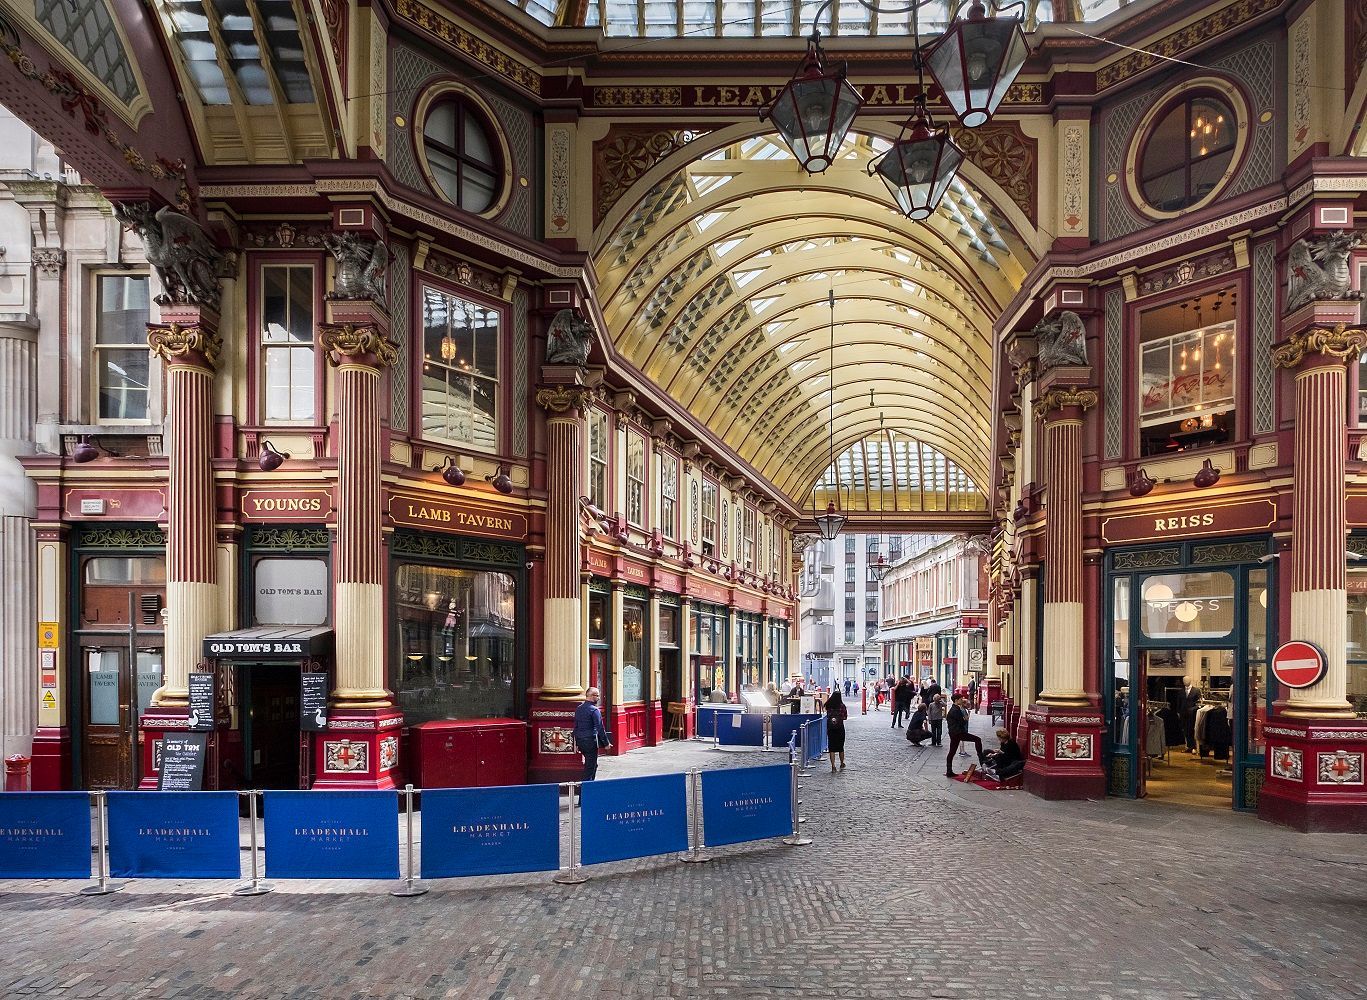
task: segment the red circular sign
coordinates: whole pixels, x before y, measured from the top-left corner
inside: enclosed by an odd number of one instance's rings
[[[1294,689],[1306,688],[1318,682],[1324,675],[1327,669],[1325,654],[1314,644],[1303,641],[1290,641],[1280,646],[1273,655],[1271,666],[1274,677],[1281,684]]]

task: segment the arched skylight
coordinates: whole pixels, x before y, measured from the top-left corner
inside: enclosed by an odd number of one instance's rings
[[[936,448],[895,430],[886,430],[856,442],[838,455],[834,464],[826,469],[813,490],[813,502],[817,510],[832,501],[847,512],[986,511],[986,497],[965,471]]]

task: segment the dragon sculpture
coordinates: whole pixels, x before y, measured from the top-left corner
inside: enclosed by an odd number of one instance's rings
[[[1038,341],[1037,361],[1041,372],[1060,366],[1087,366],[1087,358],[1084,323],[1075,312],[1063,311],[1053,318],[1043,320],[1033,329]]]
[[[225,256],[195,220],[168,207],[162,207],[154,213],[147,202],[127,202],[114,205],[115,217],[142,240],[148,262],[156,270],[164,291],[155,300],[162,305],[201,305],[217,309],[221,293],[219,281],[224,272]]]
[[[382,241],[361,236],[352,232],[328,234],[323,237],[324,244],[338,262],[333,292],[330,297],[338,299],[369,299],[383,304],[386,299],[386,269],[389,258],[388,248]]]
[[[591,324],[577,315],[574,310],[566,308],[557,312],[551,322],[547,332],[546,363],[584,366],[587,362],[593,341],[593,328]]]
[[[1301,239],[1290,247],[1287,266],[1286,310],[1291,311],[1311,301],[1341,299],[1349,297],[1351,285],[1349,255],[1361,242],[1360,235],[1339,230],[1325,235],[1315,240]]]

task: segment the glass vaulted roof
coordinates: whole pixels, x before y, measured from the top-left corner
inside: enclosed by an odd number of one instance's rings
[[[986,511],[986,497],[963,469],[937,449],[902,433],[889,429],[859,440],[839,454],[818,480],[813,491],[812,507],[819,510],[831,501],[846,512],[872,512]]]
[[[506,0],[546,25],[599,27],[609,37],[794,37],[808,34],[822,0]],[[818,23],[826,36],[905,36],[912,32],[911,4],[902,0],[832,0]],[[1146,0],[1023,0],[1028,28],[1055,21],[1100,21],[1126,6],[1145,4]],[[942,32],[968,0],[920,0],[918,19],[923,33]]]

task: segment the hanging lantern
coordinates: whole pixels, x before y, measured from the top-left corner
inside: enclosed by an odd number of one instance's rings
[[[875,581],[880,582],[884,580],[893,567],[886,560],[884,556],[880,553],[877,561],[869,565],[868,570],[869,574]]]
[[[946,129],[935,129],[923,106],[914,117],[904,124],[902,134],[889,150],[868,165],[869,174],[877,174],[885,183],[899,209],[910,219],[919,221],[930,217],[954,178],[964,158],[963,153]]]
[[[987,17],[983,2],[975,0],[965,18],[957,18],[926,57],[927,64],[962,124],[970,128],[981,126],[993,116],[1019,73],[1029,53],[1028,44],[1022,31],[1019,17]]]
[[[863,102],[861,95],[847,80],[845,65],[829,73],[823,66],[824,54],[819,43],[819,32],[814,30],[808,41],[807,53],[795,76],[760,114],[761,120],[771,120],[803,169],[812,174],[824,172],[833,162]]]
[[[814,518],[820,537],[824,540],[833,540],[838,536],[847,518],[844,514],[840,513],[833,502],[828,502],[825,513]]]

